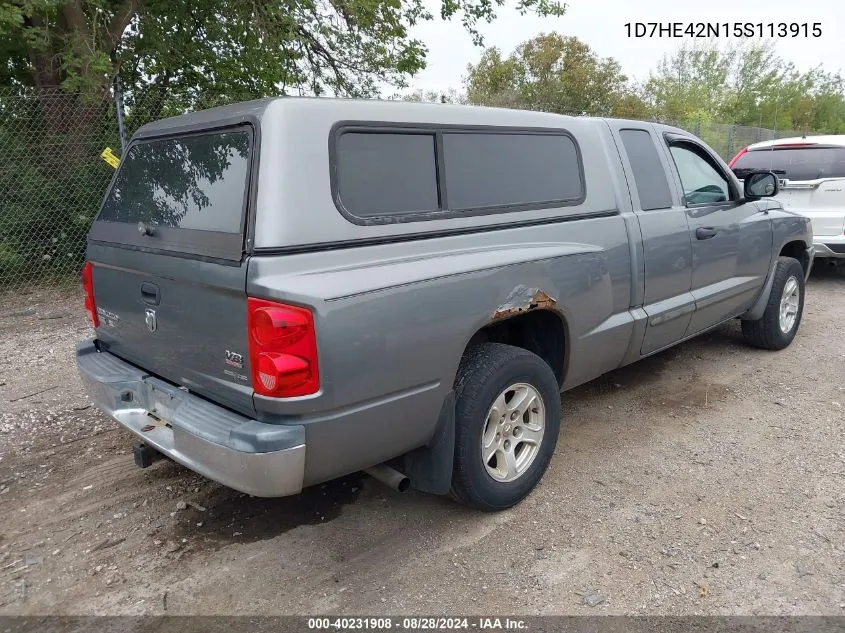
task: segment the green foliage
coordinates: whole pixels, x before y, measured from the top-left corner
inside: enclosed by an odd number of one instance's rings
[[[98,210],[102,194],[115,170],[97,157],[106,144],[119,149],[119,142],[104,118],[80,136],[71,128],[58,133],[51,132],[44,115],[44,109],[53,112],[58,110],[69,97],[63,95],[59,101],[51,99],[39,102],[36,98],[1,93],[0,100],[0,189],[4,192],[0,216],[0,286],[65,275],[71,271],[78,271],[84,259],[85,239],[91,221]]]
[[[682,49],[662,60],[643,88],[643,96],[659,117],[672,120],[709,119],[738,124],[778,129],[837,134],[845,129],[845,83],[840,75],[825,72],[819,67],[800,73],[794,66],[777,55],[771,43],[720,48],[710,45]]]
[[[408,33],[412,25],[436,18],[421,0],[267,0],[261,2],[189,0],[0,0],[0,50],[10,62],[0,69],[0,84],[42,87],[61,87],[68,92],[92,92],[101,95],[118,73],[131,96],[142,102],[151,90],[161,95],[173,95],[178,106],[194,106],[203,93],[211,90],[254,95],[310,93],[364,97],[376,95],[381,82],[404,87],[408,78],[424,67],[427,47]],[[478,44],[482,42],[478,25],[492,21],[505,0],[442,0],[440,14],[443,20],[459,19]],[[517,0],[517,10],[546,16],[563,14],[566,6],[556,0]]]
[[[819,67],[803,73],[777,55],[770,43],[720,48],[711,44],[683,48],[661,60],[643,85],[635,85],[628,81],[616,60],[599,56],[576,38],[553,33],[540,35],[522,44],[506,58],[498,48],[487,48],[477,64],[469,66],[465,86],[469,103],[538,110],[574,115],[582,114],[646,120],[693,122],[698,129],[712,122],[821,133],[845,133],[845,80],[838,74],[827,73]]]
[[[588,46],[576,38],[552,33],[542,34],[520,45],[513,53],[506,57],[496,48],[487,49],[478,63],[469,67],[466,82],[468,101],[477,104],[521,108],[577,115],[610,116],[620,108],[638,113],[643,108],[634,93],[627,89],[627,77],[622,73],[619,63],[612,58],[601,58]]]
[[[423,90],[419,89],[403,95],[396,95],[391,99],[396,100],[401,100],[409,102],[422,102],[448,104],[465,104],[466,100],[465,95],[458,93],[453,87],[445,91]]]

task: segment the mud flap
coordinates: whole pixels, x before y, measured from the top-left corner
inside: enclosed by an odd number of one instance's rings
[[[428,446],[412,451],[404,456],[404,473],[410,478],[412,487],[421,491],[432,494],[446,494],[450,491],[454,457],[455,431],[455,396],[454,391],[450,391],[444,399],[434,436]]]
[[[771,291],[778,262],[778,258],[775,257],[764,286],[760,294],[755,302],[750,309],[739,317],[742,320],[747,320],[754,321],[761,318],[768,302]]]

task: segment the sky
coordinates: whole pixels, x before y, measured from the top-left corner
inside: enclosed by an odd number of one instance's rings
[[[539,18],[532,14],[521,16],[511,8],[500,8],[495,22],[481,28],[487,46],[496,46],[508,54],[520,43],[540,33],[553,31],[578,37],[603,57],[613,57],[621,63],[624,72],[633,79],[644,80],[663,55],[672,53],[684,43],[691,44],[695,40],[664,37],[638,38],[628,37],[624,24],[638,22],[727,23],[741,22],[762,23],[808,23],[811,31],[814,23],[820,23],[822,37],[775,38],[777,52],[803,71],[821,64],[830,72],[845,71],[845,0],[707,0],[695,2],[680,0],[568,0],[566,14],[559,18]],[[427,68],[410,80],[409,90],[419,89],[440,91],[451,87],[459,89],[468,64],[477,62],[483,49],[474,45],[458,19],[444,24],[439,18],[413,28],[412,35],[424,41],[429,49]],[[426,0],[429,9],[439,17],[440,0]],[[719,42],[733,45],[737,39],[720,37]],[[505,0],[510,7],[517,3],[513,0]]]

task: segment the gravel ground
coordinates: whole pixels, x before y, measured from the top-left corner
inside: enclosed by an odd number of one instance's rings
[[[497,515],[479,515],[445,499],[414,493],[400,495],[359,474],[307,490],[298,497],[264,501],[228,490],[165,460],[144,471],[133,466],[129,435],[88,405],[73,363],[74,343],[90,335],[78,292],[47,290],[0,295],[0,570],[0,614],[587,614],[845,614],[845,438],[843,434],[845,277],[821,268],[810,278],[804,321],[794,345],[779,354],[747,348],[736,323],[564,394],[564,429],[552,463],[540,487],[520,506]]]

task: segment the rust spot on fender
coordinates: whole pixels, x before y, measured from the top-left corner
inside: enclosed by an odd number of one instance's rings
[[[556,305],[556,300],[551,297],[544,291],[538,288],[530,288],[524,285],[519,285],[510,293],[505,302],[498,307],[494,313],[492,319],[499,320],[537,309],[550,309]]]

